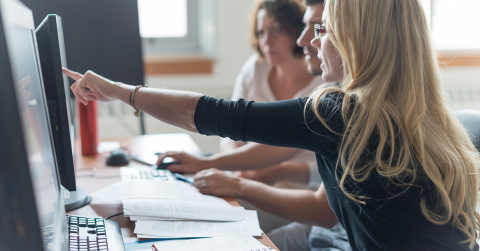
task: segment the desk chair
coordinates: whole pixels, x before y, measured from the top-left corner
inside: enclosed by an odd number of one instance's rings
[[[463,110],[455,111],[454,114],[459,120],[467,131],[469,137],[479,152],[480,150],[480,111],[476,110],[472,110],[471,109],[467,110]]]
[[[478,151],[480,151],[480,111],[476,110],[472,110],[471,109],[467,110],[463,110],[455,111],[454,114],[459,120],[467,131],[469,137]],[[476,210],[478,212],[480,212],[480,204],[477,203]],[[476,241],[479,243],[480,245],[480,242]]]

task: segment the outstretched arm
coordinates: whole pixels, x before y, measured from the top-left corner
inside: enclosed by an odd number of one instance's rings
[[[274,146],[298,148],[308,150],[325,155],[330,155],[337,151],[337,144],[340,140],[340,134],[334,134],[318,120],[312,112],[308,111],[305,118],[304,113],[306,99],[302,99],[263,103],[257,103],[243,100],[235,101],[227,101],[213,98],[190,92],[174,91],[159,89],[140,88],[135,92],[134,99],[136,107],[162,121],[187,130],[208,135],[216,135],[237,140],[255,142]],[[90,71],[84,75],[64,69],[64,72],[77,82],[71,87],[79,101],[85,104],[90,100],[109,101],[117,99],[129,104],[129,99],[134,87],[106,79]],[[318,111],[336,132],[341,132],[343,123],[337,98],[327,98],[318,104]]]
[[[140,88],[135,92],[134,99],[134,103],[137,108],[162,121],[189,131],[197,132],[194,122],[194,116],[197,103],[202,95],[197,93],[156,89],[151,88]],[[72,91],[80,102],[87,106],[89,100],[105,101],[120,100],[130,105],[130,95],[136,87],[106,79],[91,71],[86,72],[85,75],[65,69],[63,72],[76,81],[71,87]]]

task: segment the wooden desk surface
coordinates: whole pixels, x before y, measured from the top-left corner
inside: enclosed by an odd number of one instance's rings
[[[103,153],[93,156],[82,156],[79,142],[77,140],[76,145],[76,177],[77,187],[81,187],[90,193],[109,185],[121,181],[120,173],[118,167],[109,167],[104,164],[108,153]],[[148,135],[131,138],[117,139],[109,139],[103,141],[119,141],[122,149],[128,150],[135,154],[139,152],[162,152],[168,150],[185,150],[190,152],[194,152],[199,150],[193,140],[186,134],[159,134],[157,135]],[[90,217],[108,217],[123,212],[123,207],[121,203],[107,203],[93,198],[92,202],[88,205],[66,213],[73,215],[82,215]],[[120,224],[124,242],[131,242],[139,240],[133,232],[135,227],[135,222],[121,215],[110,219],[116,221]],[[256,237],[259,241],[268,247],[276,248],[278,250],[271,240],[263,232],[262,237]],[[179,139],[172,144],[172,148],[166,149],[166,143],[160,143],[173,138]],[[128,166],[131,167],[145,167],[145,165],[132,160]],[[233,198],[223,198],[234,206],[240,206],[238,202]],[[92,168],[96,168],[96,173],[94,177],[88,177],[92,175]]]

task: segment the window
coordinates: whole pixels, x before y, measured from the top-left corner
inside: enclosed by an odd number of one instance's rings
[[[174,1],[168,0],[138,0],[140,31],[141,37],[146,38],[159,38],[180,37],[184,37],[188,34],[187,19],[187,0],[178,0]]]
[[[199,48],[197,31],[198,29],[198,11],[197,0],[138,0],[139,19],[140,29],[144,54],[152,55],[159,54],[169,54],[192,53],[197,52]]]
[[[426,7],[427,13],[430,12],[431,27],[433,44],[435,49],[439,51],[450,50],[460,50],[471,54],[473,52],[476,54],[480,54],[480,32],[478,32],[480,23],[480,0],[424,0]]]

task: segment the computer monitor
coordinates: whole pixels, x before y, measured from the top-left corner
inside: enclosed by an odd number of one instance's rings
[[[91,200],[86,190],[81,188],[77,188],[75,180],[74,155],[75,157],[74,144],[75,135],[74,132],[74,121],[72,105],[70,98],[70,89],[68,77],[62,71],[62,67],[67,67],[66,57],[61,16],[51,14],[47,16],[41,24],[37,27],[36,32],[37,42],[40,59],[48,110],[53,138],[61,184],[70,191],[64,199],[66,210],[69,211],[88,204]]]
[[[38,250],[42,251],[53,250],[67,250],[67,242],[65,212],[61,188],[55,162],[55,154],[52,144],[52,137],[49,129],[50,125],[47,116],[46,104],[38,55],[36,48],[36,40],[32,12],[18,0],[0,0],[0,113],[2,117],[0,123],[0,250]]]

